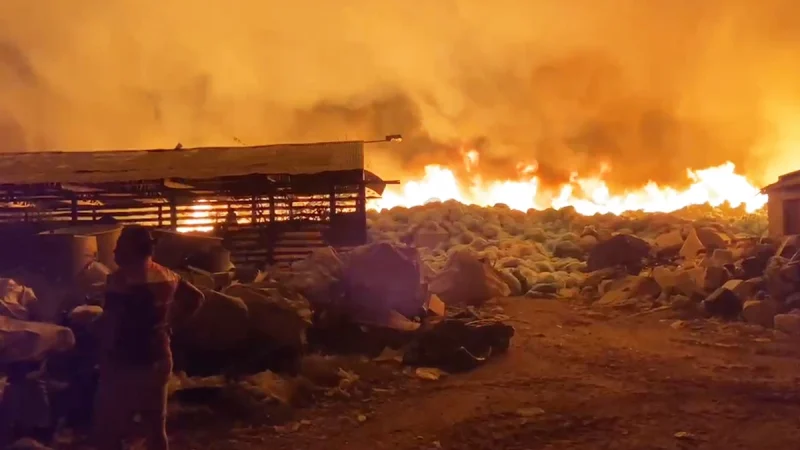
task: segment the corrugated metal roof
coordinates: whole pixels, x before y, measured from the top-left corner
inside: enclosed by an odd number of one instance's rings
[[[363,142],[358,141],[305,144],[271,145],[247,147],[224,147],[160,150],[142,150],[6,153],[0,155],[0,184],[75,183],[97,183],[176,178],[198,179],[255,174],[311,174],[330,171],[362,170],[364,166]]]
[[[777,181],[761,188],[761,193],[766,194],[770,191],[774,191],[778,189],[782,189],[789,188],[796,186],[800,183],[800,171],[794,171],[779,176]]]

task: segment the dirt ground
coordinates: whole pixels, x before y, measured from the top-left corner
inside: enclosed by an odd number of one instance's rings
[[[269,412],[271,422],[282,425],[244,423],[218,412],[210,422],[176,420],[172,425],[172,444],[175,449],[322,449],[326,450],[427,449],[720,449],[800,449],[800,351],[796,342],[759,328],[705,321],[677,322],[661,313],[641,315],[610,315],[579,308],[562,301],[523,299],[502,300],[501,305],[517,329],[510,353],[477,370],[432,381],[422,380],[395,367],[362,376],[368,385],[364,394],[350,399],[330,399],[308,407]]]

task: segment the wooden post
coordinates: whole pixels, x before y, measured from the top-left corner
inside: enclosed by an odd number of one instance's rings
[[[71,221],[72,225],[77,225],[78,221],[78,199],[73,195],[72,194],[71,205]]]
[[[270,225],[274,224],[276,220],[275,199],[274,193],[270,192],[269,197],[269,219]]]
[[[357,208],[358,226],[358,237],[359,245],[366,244],[367,240],[367,232],[366,201],[366,184],[363,170],[358,190]]]
[[[178,225],[178,214],[177,209],[176,198],[174,194],[170,194],[169,197],[170,209],[170,213],[171,227],[172,231],[177,231]]]
[[[337,204],[336,199],[336,184],[331,184],[329,192],[329,222],[332,222],[334,217],[336,214],[336,208]]]
[[[362,180],[358,188],[357,209],[357,213],[364,216],[364,220],[366,220],[366,183]]]
[[[267,253],[267,263],[271,265],[275,263],[274,254],[274,250],[277,230],[276,218],[275,201],[274,188],[271,186],[269,194],[269,222],[265,228],[266,244],[268,250]]]
[[[256,225],[257,227],[258,209],[258,198],[256,195],[252,195],[254,196],[251,196],[251,226],[255,227]]]

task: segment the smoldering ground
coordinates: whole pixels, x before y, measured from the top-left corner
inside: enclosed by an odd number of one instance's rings
[[[800,5],[788,0],[637,1],[633,0],[509,0],[371,1],[179,0],[72,0],[6,0],[0,3],[0,150],[9,151],[64,149],[171,147],[179,140],[184,146],[373,138],[400,132],[407,138],[401,145],[377,146],[368,156],[371,167],[387,177],[406,175],[428,163],[461,162],[461,147],[478,145],[482,153],[482,169],[492,176],[510,176],[519,161],[537,161],[546,178],[559,181],[575,170],[588,175],[610,164],[609,182],[619,187],[654,181],[677,184],[686,180],[686,167],[701,168],[731,160],[757,181],[780,159],[785,167],[787,116],[800,96],[793,76],[800,63],[792,56],[800,47],[800,30],[792,24]]]

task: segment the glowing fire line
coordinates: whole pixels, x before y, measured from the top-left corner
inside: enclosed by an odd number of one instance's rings
[[[369,201],[368,208],[378,210],[399,206],[410,207],[421,205],[433,200],[440,201],[454,200],[466,204],[490,206],[500,203],[517,210],[574,207],[578,213],[588,215],[609,213],[616,214],[637,210],[648,212],[669,212],[693,205],[707,204],[719,206],[726,202],[733,208],[743,206],[747,212],[753,212],[766,205],[767,197],[743,176],[736,173],[734,164],[730,162],[717,166],[699,170],[687,169],[687,176],[691,183],[688,188],[680,190],[651,182],[640,188],[619,194],[613,194],[601,177],[580,177],[574,173],[570,183],[549,191],[540,189],[536,162],[518,165],[519,174],[516,180],[504,180],[484,181],[477,170],[479,163],[479,155],[475,150],[464,152],[464,165],[471,178],[460,182],[453,171],[441,165],[429,165],[424,168],[424,176],[416,180],[408,181],[399,186],[388,186],[381,199]],[[191,219],[186,220],[178,232],[209,231],[213,228],[212,206],[206,203],[200,202],[192,207]],[[609,172],[610,168],[602,167],[601,176]],[[250,219],[242,218],[237,221],[243,223]]]
[[[641,188],[616,195],[611,193],[606,183],[600,178],[581,178],[575,175],[571,182],[553,191],[542,191],[537,176],[522,172],[519,180],[491,181],[485,182],[477,175],[467,185],[459,183],[454,173],[446,167],[435,165],[425,167],[425,174],[421,179],[404,183],[397,189],[388,188],[381,199],[374,201],[370,206],[375,209],[386,209],[398,206],[412,207],[433,200],[443,201],[454,200],[462,203],[489,206],[501,203],[518,210],[574,207],[580,214],[589,215],[604,213],[620,214],[626,211],[670,212],[692,205],[707,204],[719,206],[726,202],[733,208],[744,205],[746,212],[753,212],[763,207],[768,199],[743,176],[736,173],[734,163],[728,162],[719,166],[698,170],[687,170],[687,175],[692,184],[682,191],[671,187],[662,187],[652,181]]]

